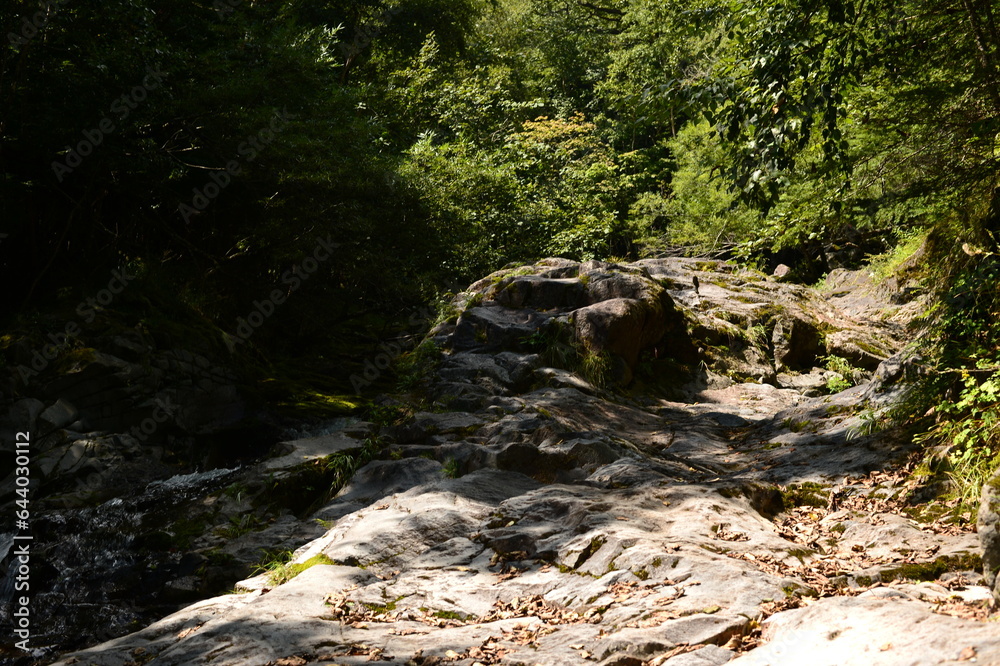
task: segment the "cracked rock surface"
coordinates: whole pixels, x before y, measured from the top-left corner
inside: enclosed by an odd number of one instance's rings
[[[456,297],[454,316],[428,335],[443,353],[424,378],[422,410],[382,431],[385,455],[363,467],[332,501],[306,518],[329,529],[297,548],[293,562],[314,564],[282,585],[261,576],[239,583],[236,593],[199,602],[132,634],[68,655],[59,664],[216,664],[265,666],[320,664],[570,664],[704,666],[722,664],[893,664],[1000,663],[1000,635],[986,622],[990,592],[983,584],[973,518],[928,516],[910,499],[913,444],[899,433],[872,429],[873,415],[906,378],[906,323],[916,309],[857,274],[836,275],[826,292],[776,282],[720,262],[667,259],[620,265],[554,259],[491,275]],[[852,388],[830,395],[821,359],[833,354],[859,369]]]

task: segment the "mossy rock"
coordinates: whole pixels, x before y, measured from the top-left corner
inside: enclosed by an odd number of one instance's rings
[[[806,506],[811,506],[821,508],[826,508],[829,504],[829,491],[822,485],[810,482],[798,484],[790,484],[786,489],[782,491],[782,498],[785,506],[791,506],[795,507]]]
[[[982,559],[979,554],[965,552],[961,554],[941,556],[931,562],[905,564],[889,569],[884,570],[879,574],[883,582],[889,582],[894,580],[903,579],[922,581],[932,581],[936,580],[946,573],[952,571],[980,570],[982,566]]]

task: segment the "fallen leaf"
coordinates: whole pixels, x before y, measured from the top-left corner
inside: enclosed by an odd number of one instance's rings
[[[289,657],[281,658],[274,662],[273,661],[273,666],[303,666],[308,663],[304,658],[297,656],[291,656]]]

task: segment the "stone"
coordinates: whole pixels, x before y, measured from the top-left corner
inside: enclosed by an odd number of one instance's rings
[[[65,427],[77,420],[79,413],[77,409],[67,401],[63,399],[59,399],[55,403],[44,410],[39,416],[39,424],[43,432],[46,433]]]
[[[516,309],[529,307],[537,310],[574,309],[585,304],[587,297],[584,284],[577,278],[554,279],[537,276],[520,276],[502,279],[492,290],[493,300],[506,307]]]
[[[1000,470],[998,470],[984,483],[977,520],[977,529],[981,546],[983,570],[986,586],[991,589],[995,600],[1000,602],[1000,539]]]
[[[972,647],[978,663],[1000,663],[1000,638],[990,624],[964,621],[932,612],[925,603],[906,600],[840,597],[821,599],[806,607],[777,614],[764,622],[763,645],[728,663],[734,666],[763,666],[768,664],[818,663],[848,666],[878,666],[952,663],[969,659],[961,657],[964,649]]]
[[[774,357],[775,367],[780,370],[800,370],[812,367],[824,350],[820,333],[814,324],[802,318],[794,317],[792,318],[779,318],[775,326],[772,336],[772,343],[774,347]]]
[[[45,403],[35,398],[25,398],[18,401],[12,405],[8,413],[7,421],[11,430],[17,432],[28,432],[34,434],[38,434],[36,430],[36,424],[40,415],[45,409]]]
[[[990,593],[972,571],[951,571],[935,581],[890,580],[893,567],[955,556],[972,563],[977,538],[996,540],[995,514],[981,514],[980,537],[960,528],[944,533],[920,530],[904,514],[853,503],[841,512],[830,505],[846,497],[885,499],[901,488],[858,481],[870,472],[890,469],[914,449],[913,441],[886,434],[860,435],[859,400],[877,401],[906,384],[906,362],[887,354],[873,381],[834,395],[816,396],[830,376],[814,364],[831,338],[839,351],[877,337],[887,353],[903,347],[905,333],[877,322],[875,304],[888,302],[876,289],[857,299],[778,281],[716,261],[664,257],[630,264],[552,259],[496,272],[456,297],[457,320],[433,333],[443,354],[426,387],[427,397],[409,422],[379,430],[383,448],[329,500],[313,476],[297,476],[328,452],[359,444],[356,432],[302,438],[281,457],[217,479],[228,490],[199,496],[197,486],[150,486],[190,497],[185,516],[212,518],[182,561],[232,556],[237,562],[205,569],[250,573],[248,557],[257,548],[291,549],[296,565],[329,558],[280,586],[260,575],[238,583],[248,593],[199,602],[139,631],[78,652],[79,663],[120,664],[152,656],[163,664],[372,663],[493,662],[487,652],[502,652],[505,663],[708,666],[725,663],[823,663],[893,664],[913,662],[898,636],[940,661],[959,659],[963,648],[974,645],[986,662],[996,641],[980,623],[929,613],[931,603],[980,603]],[[559,362],[556,343],[569,345],[569,333],[637,375],[631,392],[597,388]],[[46,465],[85,475],[87,455],[102,465],[101,482],[113,483],[127,456],[110,439],[86,443],[68,434],[53,443]],[[832,569],[854,597],[823,597],[802,608],[774,613],[765,624],[763,646],[739,656],[723,646],[790,595],[807,594]],[[246,498],[264,498],[268,464],[290,472],[278,514]],[[167,585],[175,595],[189,594],[199,583],[187,569],[171,568]],[[226,533],[227,522],[249,514],[249,507],[266,522],[247,534]],[[198,357],[173,359],[199,368]],[[795,508],[818,502],[815,514]]]
[[[662,315],[651,311],[648,306],[637,300],[618,298],[600,302],[577,310],[574,314],[576,337],[593,352],[614,354],[622,358],[630,368],[634,366],[642,349],[658,342],[665,332],[667,327]]]

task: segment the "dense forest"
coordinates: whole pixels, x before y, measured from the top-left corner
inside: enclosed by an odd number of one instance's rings
[[[323,372],[348,394],[351,349],[409,325],[421,305],[509,263],[544,257],[618,259],[681,253],[731,258],[768,271],[780,256],[807,283],[835,267],[875,259],[883,274],[908,269],[938,295],[926,318],[924,385],[892,417],[922,420],[929,444],[945,443],[953,467],[979,478],[993,468],[1000,403],[1000,351],[997,344],[1000,209],[997,144],[1000,128],[1000,40],[993,2],[982,0],[823,0],[693,0],[284,0],[109,0],[99,3],[9,0],[0,7],[0,271],[7,288],[4,348],[11,368],[31,361],[18,355],[17,338],[55,336],[72,348],[72,337],[112,316],[162,332],[175,325],[270,369],[295,361]]]

